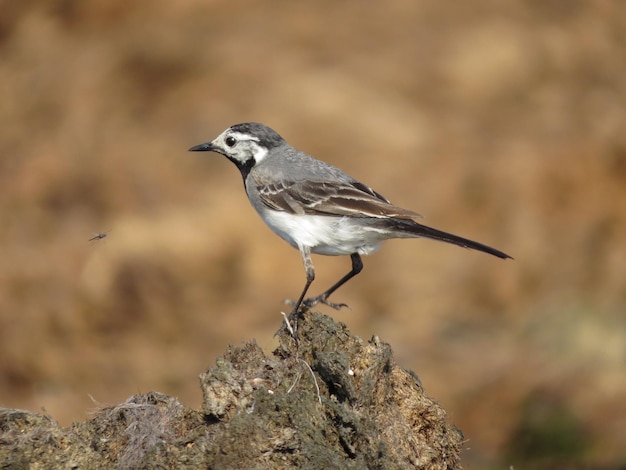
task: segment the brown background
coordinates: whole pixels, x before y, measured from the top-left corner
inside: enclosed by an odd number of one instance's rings
[[[178,396],[187,406],[200,406],[198,376],[226,346],[254,337],[266,350],[273,347],[284,298],[297,296],[305,279],[298,253],[270,232],[249,206],[236,168],[219,155],[186,153],[188,147],[211,139],[232,123],[254,120],[269,124],[296,147],[339,166],[400,205],[424,213],[426,223],[492,245],[516,257],[512,262],[430,241],[394,241],[366,260],[363,273],[335,294],[334,300],[349,303],[353,310],[327,311],[365,339],[375,334],[392,345],[399,364],[419,374],[428,394],[440,402],[465,434],[469,469],[566,459],[615,468],[626,460],[626,316],[626,8],[623,2],[536,1],[412,2],[216,2],[193,0],[171,2],[104,0],[85,2],[0,2],[0,371],[0,406],[45,410],[64,425],[87,418],[99,406],[122,401],[132,394],[154,390]],[[313,258],[319,275],[311,292],[319,292],[349,269],[349,258]],[[107,239],[87,243],[93,232],[106,232]]]

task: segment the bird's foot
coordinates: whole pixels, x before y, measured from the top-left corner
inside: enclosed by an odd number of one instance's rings
[[[329,301],[327,295],[322,294],[322,295],[312,298],[306,299],[301,303],[308,308],[310,308],[320,303],[328,306],[336,310],[340,310],[342,308],[351,308],[347,304],[343,303],[334,303]]]
[[[350,308],[348,304],[344,303],[334,303],[329,301],[326,295],[321,295],[316,297],[304,299],[296,312],[295,307],[296,302],[290,299],[285,299],[284,303],[292,307],[294,307],[288,317],[292,318],[298,316],[301,312],[303,307],[309,309],[320,303],[328,306],[336,310],[340,310],[342,308]]]

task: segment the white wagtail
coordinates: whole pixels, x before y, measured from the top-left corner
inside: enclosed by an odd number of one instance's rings
[[[297,314],[301,305],[309,307],[322,303],[336,309],[346,306],[327,301],[330,295],[363,269],[361,256],[375,252],[385,240],[395,238],[429,238],[484,252],[506,260],[510,256],[489,246],[417,223],[415,219],[422,218],[418,213],[392,205],[390,201],[369,187],[351,177],[339,169],[294,148],[272,129],[262,124],[252,122],[233,125],[212,141],[192,147],[189,151],[212,151],[223,155],[233,162],[241,172],[246,192],[252,205],[267,225],[278,235],[300,251],[306,272],[306,284],[293,308],[292,315]],[[315,277],[315,272],[311,257],[312,253],[324,255],[351,255],[352,270],[316,298],[303,299]]]

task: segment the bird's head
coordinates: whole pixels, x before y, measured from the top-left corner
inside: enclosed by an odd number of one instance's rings
[[[262,124],[251,122],[247,123],[237,124],[230,127],[213,140],[190,148],[189,151],[210,151],[222,154],[238,166],[244,175],[244,179],[249,170],[264,159],[272,149],[279,146],[285,142],[282,137],[272,129]]]

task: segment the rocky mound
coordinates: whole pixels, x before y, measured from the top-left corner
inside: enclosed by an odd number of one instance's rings
[[[62,429],[51,417],[22,410],[0,409],[0,467],[5,468],[119,468],[132,469],[175,468],[258,469],[298,468],[387,469],[399,468],[442,469],[460,469],[461,433],[447,421],[445,410],[425,395],[418,376],[395,365],[391,347],[375,337],[366,342],[350,333],[346,326],[316,312],[307,312],[298,325],[298,345],[284,328],[278,333],[280,346],[268,356],[253,342],[228,349],[215,366],[199,376],[204,397],[202,410],[188,409],[175,398],[154,392],[132,397],[124,403],[103,409],[89,420]]]

